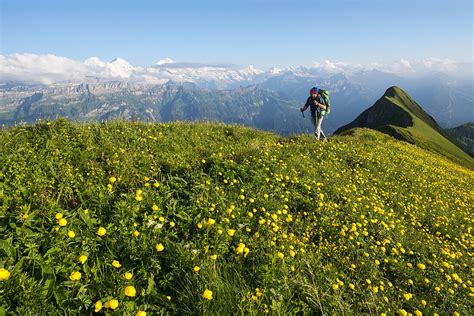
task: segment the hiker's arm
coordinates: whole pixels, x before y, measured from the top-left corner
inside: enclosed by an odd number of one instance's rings
[[[300,107],[300,111],[303,112],[310,106],[310,99],[308,98],[305,104],[301,109]]]
[[[320,108],[322,109],[320,110],[326,110],[326,105],[323,104],[316,101],[314,101],[314,104]]]

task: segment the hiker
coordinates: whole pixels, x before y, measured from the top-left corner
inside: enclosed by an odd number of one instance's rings
[[[315,135],[318,141],[320,139],[321,133],[325,140],[326,137],[321,127],[322,122],[325,115],[329,113],[328,98],[328,94],[326,90],[320,89],[317,87],[312,87],[310,90],[310,95],[305,103],[304,107],[300,108],[300,111],[303,112],[309,107],[311,112],[312,123],[315,129]],[[326,99],[323,95],[323,91],[325,93]]]

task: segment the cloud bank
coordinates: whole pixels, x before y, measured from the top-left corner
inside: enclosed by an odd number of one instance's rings
[[[238,68],[229,66],[207,65],[188,63],[176,63],[170,58],[161,59],[154,65],[147,67],[134,67],[122,58],[117,58],[109,62],[103,61],[96,57],[89,58],[82,62],[65,57],[50,54],[44,55],[39,55],[27,53],[8,55],[0,55],[0,82],[22,82],[30,84],[53,84],[73,82],[85,82],[119,80],[157,84],[164,83],[170,80],[180,82],[214,81],[227,82],[249,82],[277,75],[287,71],[295,71],[301,74],[308,70],[325,73],[343,73],[349,75],[362,71],[371,71],[375,70],[405,76],[421,76],[429,73],[440,72],[455,76],[459,75],[473,77],[473,61],[462,63],[446,59],[429,58],[422,60],[402,60],[389,64],[374,63],[370,64],[360,64],[328,61],[320,62],[315,62],[309,67],[305,67],[282,69],[273,68],[267,71],[263,71],[252,66]]]

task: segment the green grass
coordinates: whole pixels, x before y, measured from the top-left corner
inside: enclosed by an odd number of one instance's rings
[[[117,309],[102,307],[99,313],[135,315],[139,310],[154,314],[390,314],[421,311],[426,314],[469,314],[472,309],[472,213],[474,181],[473,172],[444,158],[372,130],[356,129],[347,136],[334,137],[328,142],[317,142],[310,135],[281,138],[274,134],[232,125],[201,123],[146,124],[142,123],[109,122],[101,124],[74,124],[60,120],[54,122],[3,129],[0,135],[0,268],[0,314],[94,314],[96,302],[118,301]],[[125,295],[126,286],[135,286],[136,296]],[[212,300],[202,297],[205,290],[212,290]],[[73,272],[81,272],[80,280],[72,280]],[[96,234],[101,226],[107,230],[104,236]],[[130,280],[124,277],[126,271],[134,274]],[[88,256],[84,264],[79,261],[80,255]],[[120,267],[112,266],[114,260],[120,261]],[[157,244],[165,248],[157,252]]]
[[[474,169],[474,159],[471,157],[458,146],[445,131],[441,129],[434,119],[430,116],[407,94],[401,89],[397,87],[390,87],[385,93],[373,106],[365,111],[351,123],[340,128],[335,134],[347,134],[347,131],[353,128],[364,127],[371,128],[418,146],[424,149],[444,156],[455,162],[472,170]]]
[[[399,88],[394,88],[397,90],[397,94],[393,97],[387,97],[387,100],[394,103],[412,115],[413,121],[413,126],[405,128],[394,126],[390,126],[404,136],[406,140],[423,148],[445,156],[453,161],[470,168],[474,170],[474,159],[447,138],[439,127],[432,118],[427,115],[414,101]]]

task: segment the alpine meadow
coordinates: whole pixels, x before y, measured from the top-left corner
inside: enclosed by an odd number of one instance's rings
[[[467,315],[472,313],[474,296],[472,255],[473,233],[474,175],[472,170],[454,163],[444,157],[370,129],[354,129],[350,135],[333,137],[330,141],[314,142],[314,136],[304,135],[282,138],[275,134],[239,126],[213,123],[171,123],[153,124],[115,121],[83,124],[58,120],[6,128],[1,131],[0,178],[0,236],[0,272],[1,314],[48,315],[104,313],[108,315],[181,314],[251,314],[422,315]]]
[[[0,0],[0,316],[122,316],[200,315],[207,316],[259,315],[280,316],[474,316],[474,111],[473,0],[465,0],[101,0]]]

